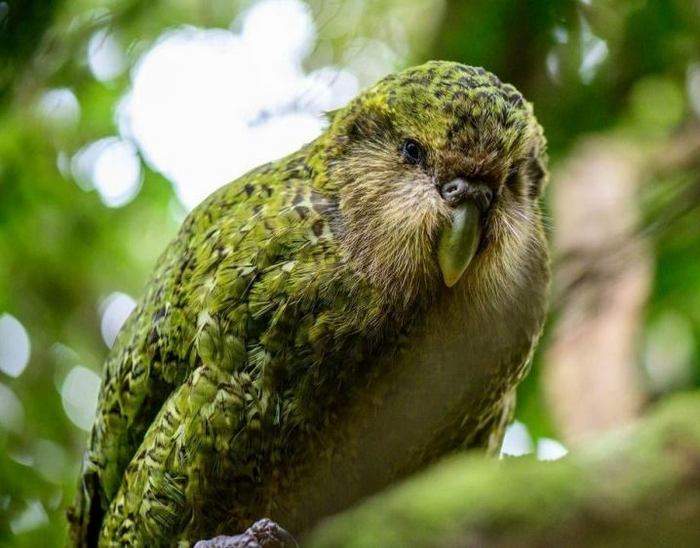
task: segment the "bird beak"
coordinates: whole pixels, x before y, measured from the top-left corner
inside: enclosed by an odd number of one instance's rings
[[[438,251],[438,260],[445,284],[450,287],[454,286],[461,277],[475,255],[478,248],[481,234],[481,212],[473,200],[467,200],[454,208],[452,214],[452,222],[445,226],[440,236]]]
[[[444,228],[440,237],[438,252],[438,260],[445,284],[449,287],[454,286],[461,277],[476,254],[480,242],[483,212],[487,210],[494,195],[485,183],[475,182],[468,182],[461,178],[457,178],[442,185],[440,191],[442,198],[453,208],[451,222]]]

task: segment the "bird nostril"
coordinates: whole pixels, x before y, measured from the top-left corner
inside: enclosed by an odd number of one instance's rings
[[[474,200],[480,208],[485,211],[489,208],[494,198],[494,191],[489,186],[482,182],[478,181],[469,181],[460,178],[456,178],[443,184],[439,190],[442,198],[452,206],[456,206],[468,199]]]
[[[452,202],[460,198],[467,193],[467,184],[464,180],[460,179],[455,179],[443,185],[441,189],[441,194],[444,199],[450,202]]]

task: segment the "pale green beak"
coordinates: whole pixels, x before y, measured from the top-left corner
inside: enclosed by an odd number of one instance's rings
[[[438,260],[445,284],[449,287],[454,286],[461,277],[475,255],[478,248],[481,235],[481,213],[473,200],[467,200],[453,209],[452,222],[444,228],[440,236],[438,251]]]

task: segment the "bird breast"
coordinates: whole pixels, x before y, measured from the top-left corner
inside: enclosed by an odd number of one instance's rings
[[[320,517],[338,512],[452,450],[470,445],[470,439],[485,419],[491,416],[522,375],[531,348],[540,331],[544,308],[546,276],[534,287],[524,287],[501,305],[487,310],[477,306],[459,286],[445,292],[428,311],[424,320],[399,348],[385,353],[371,369],[376,372],[368,383],[351,394],[349,406],[338,413],[319,437],[322,445],[307,453],[306,462],[294,467],[294,472],[285,478],[285,488],[277,490],[271,516],[291,531],[298,534],[310,528]]]

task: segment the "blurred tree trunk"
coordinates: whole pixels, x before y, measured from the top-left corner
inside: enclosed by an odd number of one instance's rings
[[[436,546],[540,547],[545,546],[700,546],[700,422],[700,392],[671,398],[635,427],[604,438],[583,452],[553,463],[521,458],[499,462],[476,455],[461,456],[440,465],[321,524],[302,543],[307,547]]]
[[[652,259],[646,243],[635,235],[640,222],[639,199],[642,182],[642,158],[632,147],[611,138],[590,138],[574,148],[569,157],[553,176],[551,211],[554,226],[552,242],[555,255],[554,298],[557,323],[545,355],[544,386],[555,423],[567,442],[577,443],[594,434],[623,425],[637,416],[645,400],[637,363],[636,346],[641,330],[644,310],[650,291]]]
[[[589,138],[578,144],[554,173],[551,194],[553,234],[552,242],[555,254],[553,311],[556,322],[544,359],[544,390],[556,424],[567,442],[576,444],[595,434],[623,425],[636,417],[649,399],[638,354],[645,309],[649,296],[654,262],[649,238],[672,228],[675,222],[700,206],[700,177],[683,187],[669,186],[667,179],[684,172],[694,172],[700,164],[700,127],[692,123],[665,141],[647,147],[610,136]],[[664,185],[673,196],[649,222],[642,219],[640,201],[649,184]]]

